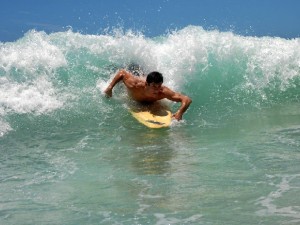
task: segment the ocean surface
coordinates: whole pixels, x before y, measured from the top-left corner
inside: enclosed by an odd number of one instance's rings
[[[234,225],[245,224],[300,224],[300,39],[285,39],[277,37],[261,37],[241,36],[231,32],[209,31],[197,26],[189,26],[151,39],[140,33],[119,29],[100,35],[85,35],[71,31],[48,33],[32,30],[16,41],[0,43],[0,225],[78,224],[201,224],[205,225],[224,224]],[[113,98],[107,99],[102,93],[118,69],[132,63],[139,64],[147,73],[154,70],[162,72],[165,79],[165,85],[192,98],[193,102],[181,122],[173,121],[172,126],[166,129],[150,129],[137,122],[128,111],[128,100],[125,89],[121,83],[114,90]],[[167,102],[174,113],[180,107],[178,103]]]

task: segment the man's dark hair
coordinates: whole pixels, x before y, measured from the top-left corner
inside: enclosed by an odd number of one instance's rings
[[[155,83],[161,83],[163,82],[163,78],[162,74],[156,71],[152,72],[147,75],[146,82],[149,84],[154,82]]]

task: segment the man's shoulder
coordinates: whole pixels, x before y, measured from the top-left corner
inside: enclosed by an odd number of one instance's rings
[[[120,69],[119,72],[120,73],[124,75],[130,75],[130,73],[124,69]]]
[[[162,86],[162,93],[168,95],[175,93],[174,92],[174,91],[170,89],[170,88],[166,86]]]
[[[132,78],[132,74],[127,71],[123,69],[121,69],[120,71],[119,69],[119,73],[123,76],[123,79],[127,79],[126,80],[130,78],[131,76]]]

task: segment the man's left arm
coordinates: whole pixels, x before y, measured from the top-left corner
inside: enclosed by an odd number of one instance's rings
[[[172,101],[179,102],[181,102],[181,106],[180,107],[174,115],[173,113],[173,117],[178,120],[181,120],[182,118],[182,116],[188,108],[189,106],[192,102],[191,98],[189,98],[189,97],[177,92],[175,92],[167,88],[166,88],[165,92],[166,98]]]

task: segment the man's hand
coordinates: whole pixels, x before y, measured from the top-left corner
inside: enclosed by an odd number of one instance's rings
[[[104,92],[105,93],[107,97],[112,97],[112,90],[115,85],[122,80],[123,80],[123,77],[127,75],[129,76],[127,72],[124,70],[120,70],[115,76],[109,85]]]
[[[176,113],[172,115],[172,117],[179,121],[180,120],[181,120],[183,115],[188,108],[192,101],[189,97],[184,95],[177,92],[175,92],[170,89],[166,87],[164,87],[164,97],[172,101],[177,102],[181,102],[181,106],[180,107]]]
[[[171,118],[174,118],[179,121],[180,120],[182,119],[182,114],[178,112],[177,112],[171,116],[173,117]]]
[[[112,97],[112,88],[108,87],[104,92],[107,98],[108,97]]]

